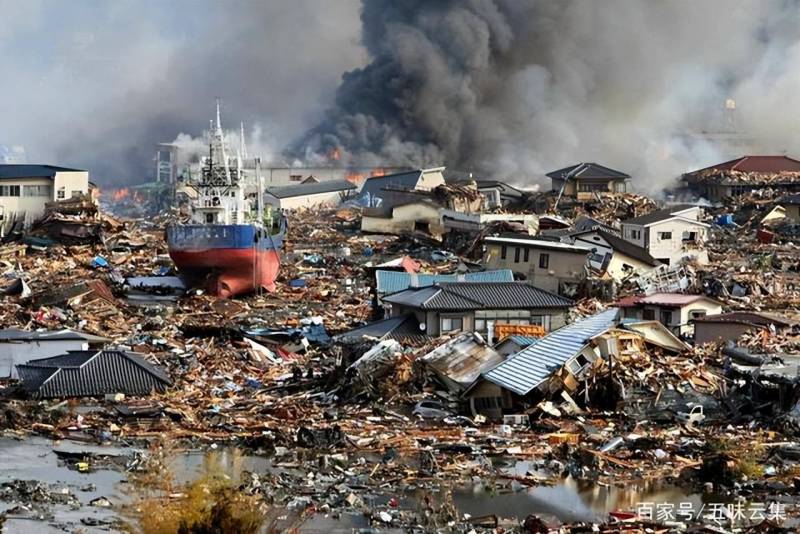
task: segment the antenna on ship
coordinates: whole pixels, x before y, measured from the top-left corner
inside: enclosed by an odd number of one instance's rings
[[[229,163],[225,147],[224,133],[221,124],[220,99],[218,96],[216,99],[216,127],[214,136],[219,143],[226,177],[227,185],[231,184]]]
[[[248,155],[245,140],[244,122],[240,122],[240,153],[242,159],[247,159]]]

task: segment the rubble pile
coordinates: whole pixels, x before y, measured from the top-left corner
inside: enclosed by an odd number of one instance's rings
[[[33,233],[0,247],[3,270],[2,325],[28,331],[69,329],[107,339],[110,346],[134,352],[170,377],[172,386],[137,399],[114,393],[96,399],[34,400],[23,395],[15,379],[6,379],[0,424],[6,436],[140,444],[176,443],[193,448],[235,447],[269,459],[271,469],[247,473],[239,488],[286,512],[297,527],[313,516],[355,514],[374,527],[473,530],[513,529],[616,532],[639,528],[667,532],[709,522],[700,514],[672,522],[631,512],[634,502],[585,522],[525,513],[516,519],[466,514],[450,493],[477,480],[502,496],[577,479],[601,488],[635,484],[675,485],[709,500],[725,494],[725,502],[780,503],[782,512],[769,518],[776,532],[796,524],[800,463],[793,412],[797,410],[798,381],[790,374],[800,341],[792,332],[760,331],[739,336],[736,348],[722,342],[693,346],[680,331],[669,331],[667,316],[629,317],[622,310],[610,327],[573,339],[576,351],[544,366],[547,378],[525,392],[489,375],[486,359],[510,362],[532,347],[547,346],[549,335],[560,330],[542,320],[538,336],[515,335],[491,340],[492,330],[478,332],[478,314],[448,332],[417,331],[414,342],[389,329],[348,342],[336,336],[383,318],[375,287],[376,268],[455,274],[481,269],[438,243],[410,236],[367,236],[358,232],[359,208],[292,211],[276,291],[225,301],[183,284],[170,260],[160,224],[169,218],[122,222],[85,207],[82,199],[57,203]],[[711,263],[668,266],[626,279],[621,296],[660,292],[701,293],[719,300],[726,310],[794,310],[798,299],[788,285],[799,264],[793,244],[762,243],[753,235],[755,214],[739,225],[715,225],[708,241]],[[610,224],[655,210],[652,200],[626,192],[586,202],[561,202],[557,212],[569,221],[587,215]],[[593,295],[574,302],[561,323],[571,325],[614,311],[614,302]],[[426,361],[426,355],[445,346],[459,346],[433,369]],[[28,491],[26,484],[3,487],[9,495]],[[30,492],[48,499],[48,488],[33,485]],[[535,201],[556,205],[553,195],[539,195]],[[560,354],[569,347],[564,342],[545,354]],[[741,523],[743,529],[768,523],[755,520]],[[414,328],[424,320],[410,314]],[[388,262],[407,255],[414,260]]]

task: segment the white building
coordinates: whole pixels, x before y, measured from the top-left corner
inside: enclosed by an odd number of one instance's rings
[[[623,239],[647,250],[652,257],[661,262],[670,265],[674,265],[685,259],[693,259],[702,264],[708,262],[708,256],[704,246],[710,225],[700,221],[701,207],[690,205],[679,205],[669,208],[656,211],[646,215],[622,221],[622,235]]]
[[[722,313],[722,306],[718,301],[702,295],[697,295],[673,293],[655,293],[644,297],[638,296],[628,297],[619,301],[615,304],[623,309],[623,318],[648,321],[657,320],[677,335],[691,335],[694,331],[693,320]]]
[[[7,378],[17,378],[16,365],[24,364],[33,359],[46,358],[61,355],[73,350],[87,350],[102,347],[109,339],[84,333],[69,330],[53,331],[25,331],[13,328],[0,330],[0,377]]]
[[[27,226],[45,214],[45,202],[68,198],[89,193],[90,188],[88,171],[47,165],[11,164],[0,164],[0,225],[15,218],[24,219]]]
[[[266,203],[281,209],[295,209],[328,206],[337,206],[349,195],[354,194],[357,188],[354,184],[346,180],[333,180],[316,183],[314,182],[282,187],[271,187],[266,190],[264,197]]]

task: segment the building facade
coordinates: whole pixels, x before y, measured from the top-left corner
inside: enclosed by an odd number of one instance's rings
[[[89,176],[87,171],[47,165],[12,165],[0,165],[0,215],[3,225],[13,220],[24,220],[26,227],[45,214],[45,203],[57,200],[63,200],[71,197],[89,194]]]
[[[681,205],[657,211],[646,215],[622,221],[622,238],[646,250],[651,256],[662,263],[673,265],[685,259],[692,259],[702,264],[709,261],[704,245],[710,225],[700,221],[701,208],[690,205]]]

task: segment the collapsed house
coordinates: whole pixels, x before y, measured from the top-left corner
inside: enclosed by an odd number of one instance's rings
[[[764,332],[771,332],[781,334],[796,327],[798,322],[777,315],[754,311],[738,311],[729,313],[703,316],[693,319],[694,327],[694,341],[698,344],[721,341],[734,341],[746,333],[755,331]]]
[[[120,393],[130,396],[145,396],[154,391],[164,392],[172,383],[166,372],[159,367],[148,362],[139,354],[117,350],[100,350],[98,351],[72,351],[62,355],[48,358],[30,360],[25,364],[17,365],[17,371],[21,380],[21,386],[31,397],[41,399],[48,398],[93,397]]]
[[[607,276],[618,283],[636,274],[640,275],[648,273],[661,264],[646,249],[637,245],[603,229],[598,228],[579,231],[569,234],[573,244],[591,249],[589,264],[592,270],[600,276]]]
[[[677,335],[691,335],[694,331],[694,321],[707,316],[717,315],[722,312],[722,305],[717,301],[703,295],[697,295],[673,293],[654,293],[646,296],[639,296],[627,297],[618,301],[615,305],[623,309],[624,318],[636,320],[657,320]]]
[[[15,328],[9,328],[0,331],[0,377],[18,378],[16,366],[27,363],[34,359],[51,357],[63,354],[69,351],[86,350],[93,348],[98,349],[111,340],[103,337],[67,329],[52,331],[26,331]]]
[[[744,156],[739,158],[687,173],[682,176],[682,180],[688,189],[699,196],[713,202],[717,202],[727,198],[738,196],[748,192],[767,188],[778,191],[792,192],[800,191],[800,161],[786,156]]]

